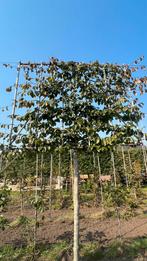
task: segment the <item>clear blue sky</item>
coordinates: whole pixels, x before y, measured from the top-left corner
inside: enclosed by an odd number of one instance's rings
[[[124,63],[132,61],[141,54],[147,55],[147,0],[12,0],[0,0],[0,31],[1,39],[0,43],[1,47],[0,60],[16,61],[20,60],[47,60],[48,57],[55,56],[64,59],[70,59],[86,61],[97,59],[103,62],[107,61],[114,62],[120,62]]]
[[[146,57],[143,63],[147,65],[147,0],[0,0],[0,7],[0,62],[32,61],[47,61],[49,57],[53,56],[65,60],[74,60],[87,61],[98,60],[103,63],[106,62],[129,63],[142,54]],[[8,85],[13,75],[9,76],[1,69],[0,86]],[[147,111],[147,104],[144,109]]]

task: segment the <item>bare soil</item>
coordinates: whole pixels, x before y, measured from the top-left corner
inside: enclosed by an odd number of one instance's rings
[[[60,210],[47,210],[43,213],[39,213],[38,218],[40,224],[37,233],[37,238],[38,242],[45,243],[54,243],[63,240],[65,240],[72,244],[73,238],[73,209],[62,209]],[[80,239],[81,243],[89,241],[97,241],[104,245],[110,241],[118,237],[118,222],[116,218],[100,218],[101,209],[94,207],[82,207],[80,210]],[[124,239],[131,239],[139,237],[147,237],[147,218],[145,214],[147,210],[144,210],[144,214],[140,214],[128,220],[121,220],[121,234]],[[21,226],[8,226],[4,231],[0,231],[0,246],[7,244],[18,246],[23,243],[22,230]],[[8,218],[11,223],[16,220],[20,214],[20,206],[10,206],[5,213],[4,211],[4,216]],[[26,207],[24,211],[24,215],[30,218],[34,218],[34,211],[31,207]],[[30,231],[30,234],[33,238],[33,232]]]

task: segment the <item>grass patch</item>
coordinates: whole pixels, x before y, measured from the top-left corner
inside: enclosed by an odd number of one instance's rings
[[[130,243],[127,246],[127,250],[129,258],[130,257],[137,257],[140,253],[143,256],[145,253],[145,251],[147,255],[147,237],[143,237],[145,238],[138,238],[134,240]],[[146,257],[147,259],[147,256]]]
[[[146,194],[147,194],[147,187],[143,187],[142,189],[141,187],[142,192]]]
[[[47,249],[45,249],[42,251],[41,252],[39,260],[42,261],[60,261],[62,256],[63,255],[68,251],[69,245],[68,246],[67,242],[63,241],[61,242],[59,242],[52,245]]]
[[[138,261],[141,260],[147,260],[147,238],[145,237],[143,238],[137,238],[131,241],[124,241],[116,240],[112,242],[107,246],[99,246],[97,242],[95,243],[91,242],[83,244],[82,244],[80,252],[81,260],[82,261],[96,261],[100,260],[105,261],[132,261],[136,259],[136,257]]]
[[[97,242],[87,242],[89,243],[85,243],[81,245],[80,254],[81,261],[95,261],[99,260],[103,258],[103,254],[100,248],[99,247]]]
[[[87,242],[83,243],[80,247],[80,261],[96,261],[100,260],[105,261],[120,261],[147,260],[147,240],[146,236],[141,238],[137,238],[133,240],[128,241],[124,241],[116,240],[110,244],[106,246],[102,246],[97,242]],[[51,245],[38,245],[36,252],[36,260],[41,261],[61,261],[63,256],[67,255],[68,253],[72,251],[72,247],[65,241],[61,241]],[[0,248],[0,261],[29,261],[34,260],[34,254],[32,246],[19,248],[15,248],[11,246],[5,246]]]
[[[104,211],[100,211],[98,212],[86,214],[88,215],[85,217],[92,219],[101,219],[102,218],[104,213],[102,212]]]
[[[58,217],[57,219],[56,217],[56,221],[67,221],[65,220],[73,221],[73,210],[71,213],[69,210],[69,212],[63,215],[59,216]]]
[[[0,249],[0,261],[31,261],[35,260],[42,261],[60,261],[62,256],[65,252],[66,253],[69,248],[69,246],[64,240],[63,242],[59,242],[52,245],[46,246],[38,246],[37,250],[36,251],[36,257],[34,260],[34,251],[33,246],[19,248],[15,248],[11,246],[5,246],[1,248]]]
[[[5,246],[1,248],[0,249],[0,261],[26,261],[30,260],[29,261],[33,260],[33,247],[19,248],[15,248],[11,246],[7,245],[9,246]]]
[[[81,193],[80,195],[80,199],[81,203],[87,202],[85,203],[93,201],[95,197],[93,193],[86,193],[88,194],[84,193]]]

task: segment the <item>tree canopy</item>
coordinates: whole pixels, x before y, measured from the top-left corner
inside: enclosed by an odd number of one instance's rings
[[[25,65],[20,64],[20,69],[23,69],[25,79],[25,83],[21,84],[17,98],[17,107],[22,108],[23,112],[15,116],[18,126],[13,129],[13,137],[15,142],[23,144],[24,147],[39,148],[54,148],[62,146],[66,146],[72,148],[83,148],[87,147],[97,151],[108,149],[116,144],[129,141],[133,137],[138,136],[137,126],[139,121],[143,116],[141,109],[142,105],[136,97],[137,92],[143,93],[146,86],[146,77],[137,79],[131,74],[137,69],[128,65],[107,64],[101,64],[97,61],[91,63],[69,62],[60,61],[56,59],[52,58],[48,64],[34,64],[30,63]],[[23,134],[19,137],[19,129],[24,126]]]

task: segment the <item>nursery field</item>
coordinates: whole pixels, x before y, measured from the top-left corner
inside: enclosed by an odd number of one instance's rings
[[[1,228],[0,237],[0,260],[38,260],[43,261],[47,260],[51,261],[58,260],[72,260],[73,234],[73,208],[69,193],[64,192],[62,196],[62,206],[59,200],[59,193],[53,200],[51,209],[49,209],[47,200],[48,198],[48,191],[45,196],[46,202],[44,210],[38,213],[38,226],[36,238],[36,251],[34,255],[33,243],[34,216],[34,211],[29,201],[32,192],[25,192],[24,197],[23,216],[21,216],[21,211],[20,192],[11,192],[10,198],[10,202],[2,213],[8,222],[4,230]],[[99,206],[95,206],[94,201],[94,195],[91,193],[87,194],[81,193],[80,201],[80,254],[81,260],[147,260],[147,204],[147,188],[142,188],[142,198],[139,205],[132,214],[130,213],[128,217],[123,215],[125,207],[120,209],[122,216],[119,225],[113,208],[109,209],[109,212],[105,211]]]
[[[97,61],[86,63],[71,61],[67,62],[52,58],[46,63],[25,63],[19,62],[17,68],[4,63],[4,67],[17,71],[15,84],[6,87],[5,97],[11,101],[9,105],[1,105],[0,142],[0,260],[5,261],[31,261],[59,261],[134,260],[147,260],[147,223],[146,219],[147,211],[147,155],[146,141],[147,135],[139,127],[139,122],[144,118],[142,98],[139,98],[147,92],[147,78],[145,74],[145,67],[141,64],[144,56],[140,56],[132,65],[123,64],[123,65],[107,63],[102,65]]]

